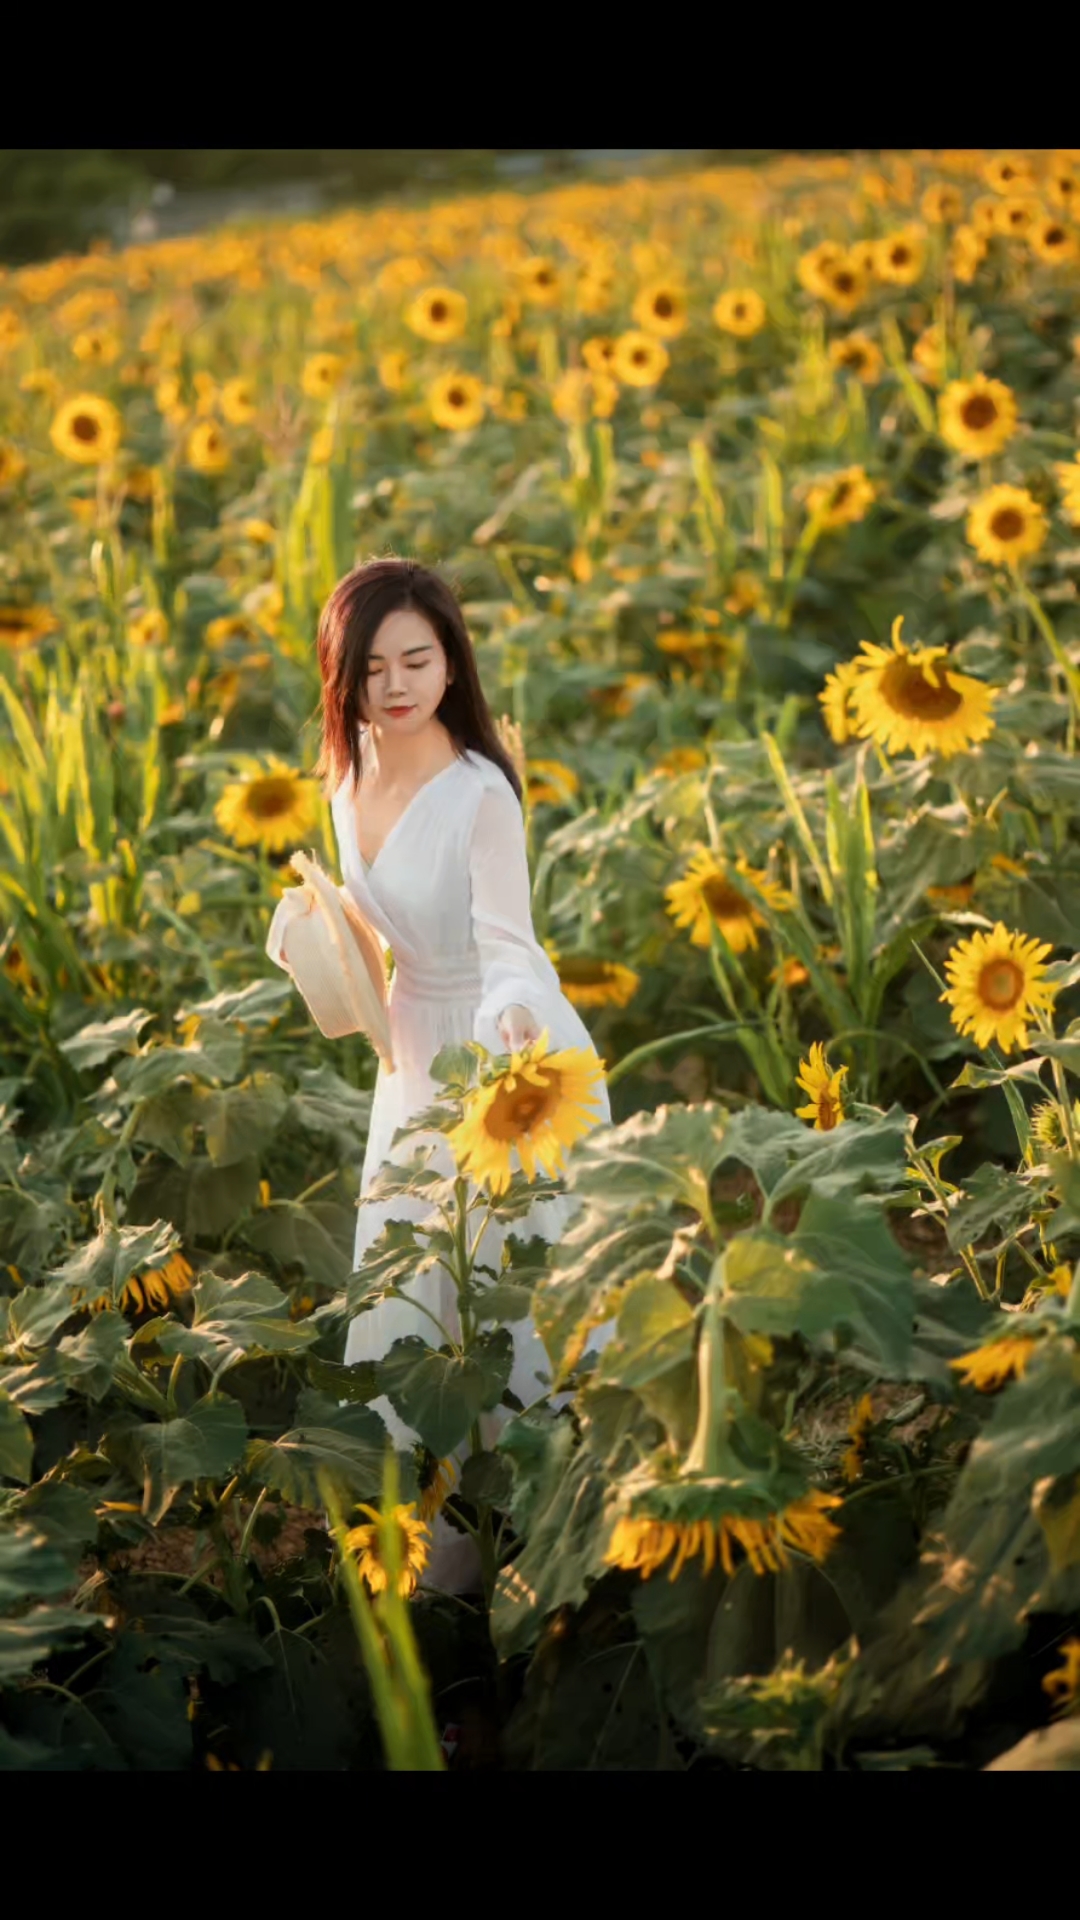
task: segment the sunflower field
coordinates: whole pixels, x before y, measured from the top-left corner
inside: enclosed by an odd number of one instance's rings
[[[880,1770],[1080,1767],[1080,153],[953,151],[808,160],[341,213],[57,259],[0,277],[0,1761],[9,1769]],[[391,1225],[355,1273],[352,1235],[377,1057],[362,1038],[326,1041],[263,945],[298,848],[338,870],[328,799],[316,778],[317,612],[343,572],[385,551],[444,566],[461,594],[488,696],[525,781],[535,926],[605,1060],[614,1124],[570,1137],[588,1056],[552,1056],[546,1081],[564,1148],[545,1162],[528,1130],[483,1203],[510,1223],[546,1192],[578,1195],[576,1220],[559,1246],[511,1235],[500,1273],[472,1262],[469,1183],[387,1166],[372,1191],[427,1194],[429,1226]],[[459,1286],[463,1343],[400,1341],[378,1365],[343,1366],[347,1320],[441,1256]],[[465,1151],[509,1066],[473,1045],[437,1057],[442,1102],[421,1118]],[[483,1599],[458,1600],[420,1584],[436,1513],[481,1544]],[[551,1362],[550,1395],[525,1409],[507,1391],[514,1323],[533,1310]],[[394,1454],[372,1402],[385,1393],[422,1442]]]

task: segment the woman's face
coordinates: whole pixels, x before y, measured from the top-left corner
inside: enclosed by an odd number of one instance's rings
[[[435,714],[452,673],[440,639],[426,617],[416,609],[400,609],[384,617],[372,640],[365,693],[366,717],[375,730],[413,735],[423,729]]]

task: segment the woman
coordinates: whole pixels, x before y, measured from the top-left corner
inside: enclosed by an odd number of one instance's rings
[[[396,1071],[378,1070],[361,1178],[353,1269],[391,1218],[418,1222],[430,1216],[430,1205],[414,1195],[369,1203],[365,1193],[384,1161],[404,1162],[422,1145],[435,1145],[429,1166],[453,1175],[455,1162],[444,1134],[416,1132],[393,1149],[393,1134],[441,1096],[428,1068],[445,1045],[476,1040],[494,1053],[519,1049],[548,1029],[550,1047],[594,1050],[588,1030],[562,991],[557,971],[533,932],[520,779],[496,732],[478,677],[473,648],[455,596],[435,571],[394,557],[371,562],[343,578],[319,620],[318,656],[323,686],[323,743],[316,773],[328,779],[344,884],[395,958],[388,1007]],[[346,1363],[381,1358],[396,1339],[413,1334],[437,1341],[430,1314],[460,1337],[453,1278],[439,1265],[409,1285],[413,1301],[390,1299],[354,1317],[348,1333]],[[543,1395],[549,1364],[531,1318],[515,1324],[511,1389],[526,1406]],[[472,1544],[439,1519],[428,1579],[450,1589],[473,1577]],[[573,1195],[538,1202],[512,1228],[515,1235],[558,1241],[581,1203]],[[506,1229],[491,1221],[475,1257],[498,1272]],[[415,1438],[384,1397],[374,1403],[399,1445]],[[596,1124],[611,1123],[610,1103],[601,1077],[595,1097]],[[488,1445],[505,1415],[484,1421]]]

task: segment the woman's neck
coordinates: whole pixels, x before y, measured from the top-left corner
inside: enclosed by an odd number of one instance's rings
[[[375,730],[367,723],[361,723],[363,772],[365,779],[370,774],[379,785],[390,791],[409,788],[424,780],[446,763],[455,749],[452,737],[442,723],[434,717],[423,730],[407,739],[392,739],[388,729]]]

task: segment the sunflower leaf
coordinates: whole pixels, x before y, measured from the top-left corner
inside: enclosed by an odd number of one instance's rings
[[[448,1350],[434,1350],[416,1335],[395,1340],[387,1353],[378,1363],[379,1384],[398,1416],[417,1431],[425,1445],[440,1458],[445,1456],[466,1437],[473,1422],[487,1403],[493,1371],[471,1357],[455,1355]]]

